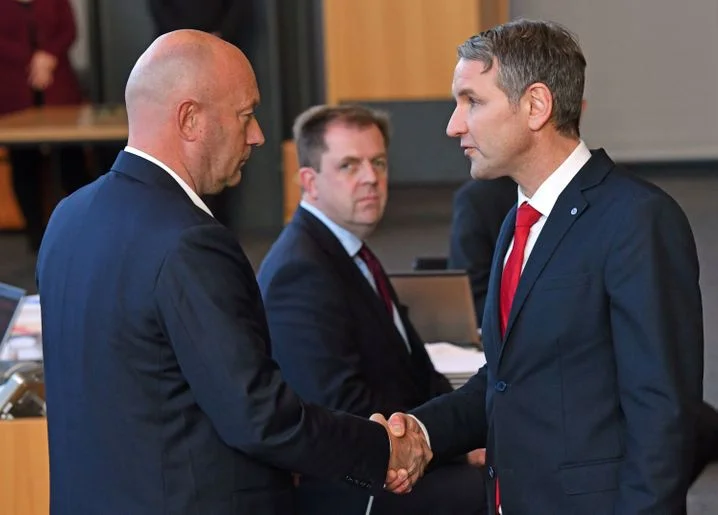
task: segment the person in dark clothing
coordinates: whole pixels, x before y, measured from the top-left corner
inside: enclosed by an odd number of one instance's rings
[[[158,35],[180,29],[195,29],[214,34],[244,50],[252,24],[251,0],[206,0],[199,2],[192,0],[149,0],[149,7]]]
[[[502,177],[494,180],[471,180],[463,184],[455,193],[453,199],[453,209],[448,264],[449,269],[466,270],[469,276],[478,326],[481,324],[489,281],[489,274],[495,246],[503,220],[517,200],[517,185],[510,177]]]

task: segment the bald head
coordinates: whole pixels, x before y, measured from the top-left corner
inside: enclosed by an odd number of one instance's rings
[[[194,30],[178,30],[158,37],[140,57],[131,71],[125,90],[125,100],[129,119],[130,135],[138,122],[146,127],[148,122],[153,124],[162,122],[162,112],[171,116],[176,104],[186,98],[191,98],[199,102],[209,102],[222,93],[227,81],[222,79],[228,74],[232,74],[236,80],[254,82],[254,74],[248,60],[238,48],[210,34]]]
[[[128,145],[149,154],[168,166],[199,194],[215,193],[226,187],[238,183],[241,178],[241,168],[248,159],[253,147],[261,145],[265,140],[253,112],[260,99],[255,76],[248,60],[238,48],[210,34],[193,30],[180,30],[158,37],[139,58],[128,79],[125,95],[129,129]]]

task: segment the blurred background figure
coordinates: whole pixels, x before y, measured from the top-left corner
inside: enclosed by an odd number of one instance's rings
[[[175,30],[189,28],[212,33],[242,49],[248,42],[248,33],[251,28],[251,0],[149,0],[149,7],[158,35]]]
[[[67,0],[3,0],[0,5],[0,115],[29,108],[34,106],[79,104],[83,100],[79,83],[69,60],[68,52],[76,37],[76,29],[73,11]],[[29,246],[33,252],[37,252],[44,230],[45,222],[41,175],[43,160],[42,152],[38,147],[15,148],[9,153],[14,192],[25,220]],[[83,147],[69,146],[59,149],[59,156],[62,188],[69,194],[90,181]]]
[[[517,184],[509,177],[503,177],[493,180],[469,180],[456,191],[453,198],[453,213],[451,227],[448,262],[448,268],[458,270],[466,270],[470,278],[478,328],[481,327],[489,280],[489,275],[495,246],[503,220],[517,201]]]

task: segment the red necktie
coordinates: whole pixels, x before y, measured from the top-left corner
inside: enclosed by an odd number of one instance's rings
[[[366,264],[372,275],[377,289],[377,292],[384,303],[390,315],[393,315],[393,307],[392,298],[390,292],[389,281],[378,259],[368,247],[364,243],[357,254]]]
[[[505,333],[514,297],[519,281],[521,275],[526,244],[531,227],[540,219],[541,213],[527,203],[525,201],[517,210],[515,231],[514,236],[514,244],[503,271],[501,283],[500,296],[500,310],[501,332],[502,338]]]
[[[503,271],[500,294],[500,318],[502,339],[505,333],[514,297],[522,271],[526,244],[531,227],[543,216],[534,208],[524,201],[517,211],[513,246]],[[496,481],[496,513],[501,513],[501,507],[499,481],[497,476]]]

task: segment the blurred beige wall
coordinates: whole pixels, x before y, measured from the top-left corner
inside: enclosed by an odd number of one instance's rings
[[[590,146],[603,146],[617,159],[632,161],[718,159],[718,0],[692,0],[683,2],[664,0],[511,0],[511,16],[550,19],[563,23],[578,35],[588,61],[586,96],[588,105],[582,126],[583,135]]]

